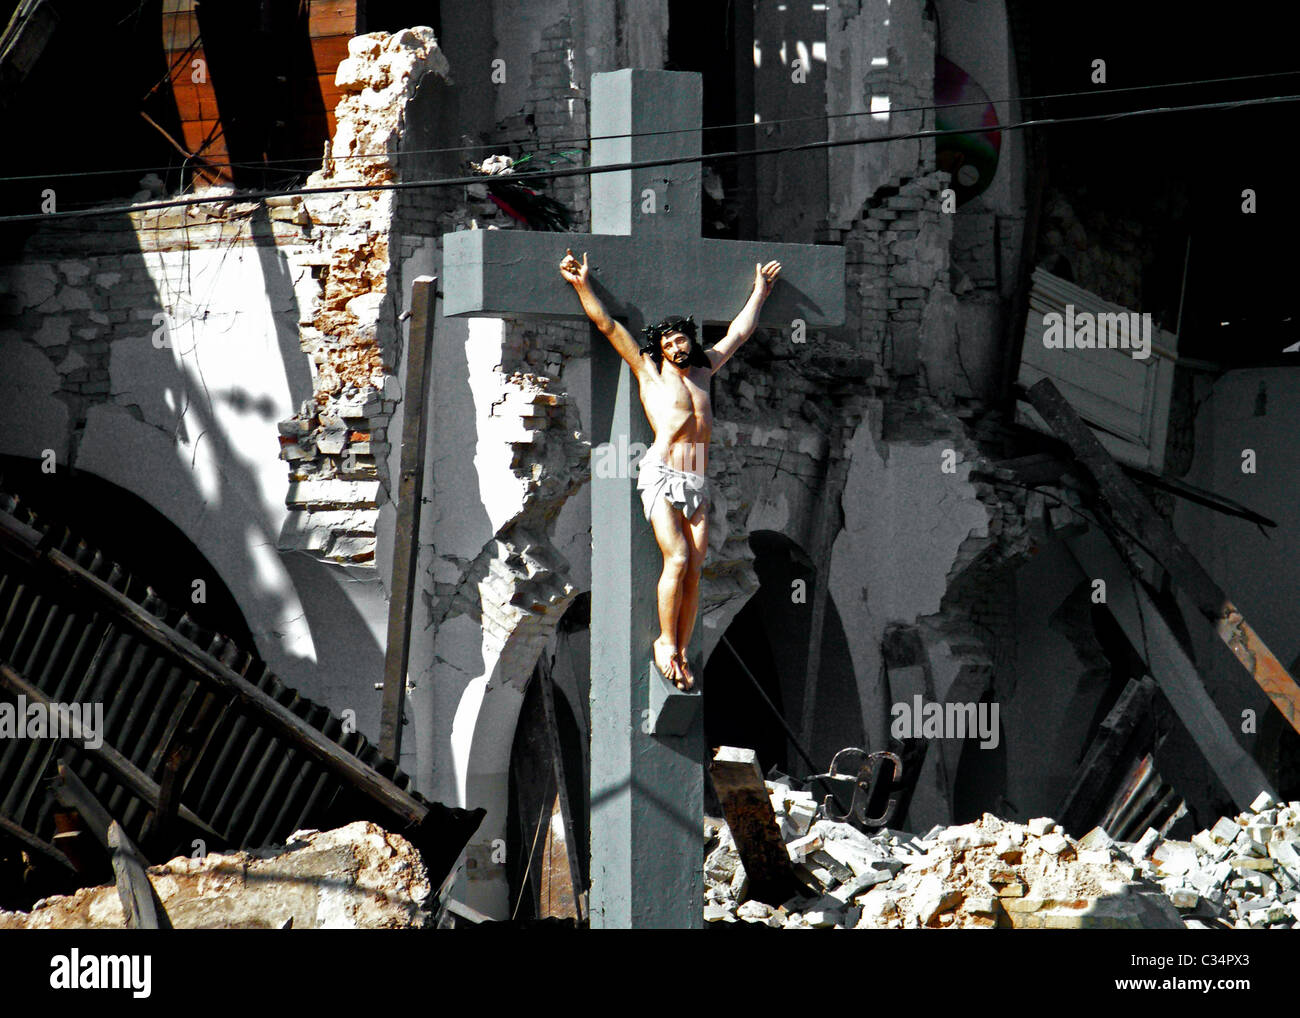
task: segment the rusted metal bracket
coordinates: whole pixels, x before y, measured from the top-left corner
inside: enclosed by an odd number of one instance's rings
[[[836,783],[842,785],[845,796],[850,798],[850,806],[843,815],[835,815],[836,798],[833,794],[824,797],[823,810],[828,820],[848,822],[863,830],[874,830],[886,826],[895,814],[902,791],[903,765],[900,756],[890,751],[868,752],[862,749],[850,747],[841,750],[835,754],[828,773],[809,777],[807,781],[821,780],[830,788],[834,788]],[[880,816],[869,816],[872,803],[887,792],[888,798]],[[889,777],[885,778],[882,763],[888,761],[892,766]]]

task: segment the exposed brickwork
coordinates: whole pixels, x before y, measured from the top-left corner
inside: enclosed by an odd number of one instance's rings
[[[390,497],[386,463],[390,447],[389,424],[399,396],[396,369],[402,355],[396,307],[403,289],[397,252],[413,253],[413,245],[404,248],[399,226],[435,212],[436,201],[431,192],[384,190],[309,195],[293,211],[295,218],[321,227],[314,249],[290,259],[294,265],[309,267],[319,289],[301,324],[300,345],[311,361],[314,393],[294,417],[280,423],[281,457],[290,463],[289,516],[281,536],[280,547],[304,551],[328,561],[351,565],[373,565],[376,547],[375,526],[380,506]],[[448,66],[429,29],[408,29],[394,35],[372,33],[349,40],[349,57],[340,63],[335,81],[346,94],[336,109],[337,129],[323,167],[309,178],[308,186],[390,183],[400,179],[407,112],[426,74],[448,75]]]
[[[38,347],[60,373],[62,384],[56,395],[68,406],[72,424],[69,447],[56,450],[61,461],[73,462],[90,408],[116,401],[141,421],[145,415],[128,393],[116,395],[111,371],[112,347],[119,342],[150,343],[160,351],[172,346],[180,331],[194,326],[204,313],[185,290],[189,252],[276,245],[290,251],[307,244],[309,229],[295,210],[267,209],[259,203],[242,202],[232,195],[230,200],[179,208],[134,211],[79,220],[53,220],[36,232],[26,246],[21,263],[0,266],[0,342],[24,341]]]

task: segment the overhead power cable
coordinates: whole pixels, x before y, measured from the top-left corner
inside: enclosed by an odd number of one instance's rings
[[[1031,96],[900,107],[885,111],[862,110],[845,113],[782,118],[770,121],[740,122],[699,127],[553,139],[548,143],[552,146],[581,145],[594,141],[657,137],[674,134],[767,127],[865,117],[878,117],[884,111],[892,115],[914,112],[935,112],[975,106],[1021,104],[1068,98],[1090,98],[1174,88],[1253,81],[1298,75],[1300,71],[1283,71],[1111,88],[1100,91],[1095,89],[1053,93]],[[132,174],[175,170],[176,163],[160,166],[72,171],[52,173],[0,176],[0,183],[81,178],[93,176]],[[218,169],[287,170],[296,164],[305,164],[302,168],[320,166],[321,159],[312,156],[267,160],[259,162],[203,160],[205,166]],[[430,155],[500,150],[507,143],[499,142],[407,150],[403,155]],[[392,154],[387,152],[362,152],[330,156],[333,161],[375,158]],[[969,129],[958,133],[971,133]]]
[[[117,215],[208,204],[246,203],[273,198],[338,193],[395,191],[411,189],[460,186],[484,183],[489,177],[472,176],[375,184],[324,185],[313,187],[224,193],[210,196],[181,198],[127,205],[106,206],[61,212],[21,214],[0,217],[0,224]],[[918,140],[970,134],[973,128],[907,132],[900,134],[811,142],[760,149],[732,151],[514,174],[507,178],[513,183],[524,183],[557,178],[695,163],[701,164],[735,159],[909,140]],[[1159,107],[1058,118],[1045,118],[978,128],[978,132],[996,132],[1127,119],[1141,116],[1268,105],[1299,101],[1300,94],[1166,107]]]

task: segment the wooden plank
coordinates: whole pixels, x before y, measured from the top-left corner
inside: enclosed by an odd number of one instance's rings
[[[1240,809],[1246,809],[1262,789],[1277,795],[1254,758],[1238,743],[1233,730],[1210,697],[1196,668],[1169,622],[1104,533],[1094,527],[1065,543],[1087,577],[1106,581],[1107,607],[1136,651],[1146,659],[1148,668],[1221,784]]]
[[[1134,442],[1143,442],[1146,437],[1144,430],[1145,422],[1140,410],[1077,384],[1074,380],[1045,372],[1035,364],[1022,362],[1021,383],[1030,386],[1045,378],[1051,381],[1078,412],[1089,421]]]
[[[581,921],[587,915],[586,898],[578,852],[577,837],[569,795],[556,714],[554,696],[554,686],[549,658],[544,656],[538,667],[536,679],[540,684],[539,688],[542,700],[546,729],[557,788],[558,803],[562,824],[572,891],[577,917]]]
[[[725,746],[718,749],[708,769],[730,830],[748,877],[750,898],[776,906],[803,892],[782,839],[768,791],[753,750]]]
[[[357,30],[357,5],[355,0],[329,0],[325,2],[313,0],[309,15],[309,35],[313,38],[324,36],[344,35],[351,36],[355,35]]]
[[[81,751],[97,760],[135,794],[155,808],[159,806],[160,787],[134,764],[106,741],[95,749],[82,742]],[[44,704],[48,710],[51,702],[41,691],[8,665],[0,663],[0,684],[26,697],[30,702]],[[181,805],[178,813],[184,820],[220,841],[221,835],[188,808]],[[83,739],[74,717],[74,739]]]
[[[1113,794],[1117,779],[1117,771],[1133,757],[1139,741],[1151,732],[1152,722],[1150,710],[1157,683],[1149,677],[1130,680],[1095,735],[1057,814],[1064,829],[1073,836],[1079,837],[1096,824],[1109,795]]]
[[[816,570],[806,661],[801,723],[801,734],[804,745],[812,746],[826,611],[829,595],[831,554],[835,538],[841,530],[842,516],[841,501],[848,473],[848,461],[843,451],[847,430],[841,425],[835,429],[827,452],[826,467],[820,492],[812,545],[812,561]]]
[[[219,109],[215,95],[209,86],[192,84],[187,77],[184,81],[173,82],[172,88],[179,119],[184,123],[204,121],[214,122],[220,119]]]
[[[1192,600],[1198,610],[1296,731],[1300,733],[1300,687],[1250,626],[1215,581],[1104,448],[1049,379],[1043,379],[1028,390],[1028,399],[1055,433],[1070,446],[1079,462],[1090,472],[1115,519],[1142,544]]]
[[[403,722],[403,707],[411,638],[410,621],[415,595],[427,431],[426,405],[430,386],[429,376],[437,295],[437,276],[419,276],[412,284],[412,314],[408,332],[406,376],[395,533],[379,744],[380,751],[391,760],[399,760]]]
[[[59,802],[78,813],[99,844],[104,847],[108,847],[108,829],[113,822],[113,818],[66,761],[60,761],[57,766],[59,780],[55,786],[55,793]]]
[[[350,37],[346,35],[336,35],[312,38],[311,45],[317,71],[322,75],[328,74],[332,82],[338,66],[348,55],[348,42]]]
[[[160,847],[172,836],[178,814],[180,786],[180,772],[193,753],[188,741],[183,740],[169,751],[164,766],[164,772],[160,783],[152,839],[154,843]]]
[[[168,50],[183,50],[194,40],[201,36],[197,15],[191,11],[186,13],[164,14],[162,18],[162,25],[164,48]]]
[[[299,748],[383,808],[415,825],[424,820],[430,808],[318,731],[260,689],[180,635],[176,631],[62,553],[51,548],[42,552],[26,543],[20,530],[0,513],[0,545],[31,562],[40,562],[69,587],[95,602],[99,608],[175,660],[206,684],[232,694],[239,706],[260,719],[267,728]]]
[[[1082,379],[1090,386],[1105,392],[1117,389],[1123,393],[1125,402],[1141,400],[1154,365],[1151,359],[1132,358],[1130,350],[1105,348],[1093,349],[1061,349],[1047,348],[1042,345],[1040,331],[1038,343],[1030,343],[1035,328],[1044,329],[1041,317],[1035,314],[1031,318],[1023,359],[1053,374],[1057,373]]]
[[[326,73],[321,73],[317,75],[318,85],[324,107],[327,111],[332,111],[336,108],[339,101],[344,97],[344,93],[335,85],[336,70]]]
[[[168,916],[147,874],[144,859],[115,819],[110,825],[107,834],[107,841],[111,854],[118,893],[130,929],[173,929]]]

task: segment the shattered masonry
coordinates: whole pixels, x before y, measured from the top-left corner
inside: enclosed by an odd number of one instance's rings
[[[406,839],[366,820],[331,831],[297,831],[283,847],[205,855],[201,858],[179,857],[148,869],[150,879],[174,928],[281,929],[288,921],[293,929],[406,929],[432,926],[432,886],[419,852]],[[38,900],[29,912],[0,912],[0,929],[123,929],[126,923],[117,887],[110,885],[82,889],[71,895]]]
[[[300,327],[300,344],[311,365],[313,394],[294,417],[280,423],[281,457],[290,463],[289,513],[281,535],[280,548],[306,551],[332,563],[374,565],[378,508],[390,499],[387,465],[390,427],[400,391],[396,371],[402,353],[396,305],[401,300],[399,212],[400,193],[388,190],[321,194],[289,199],[271,214],[320,227],[315,247],[290,254],[290,264],[308,267],[319,289]],[[429,29],[357,36],[348,42],[349,56],[339,64],[335,82],[346,94],[336,109],[337,128],[322,168],[308,178],[307,187],[392,182],[399,178],[400,154],[407,110],[426,74],[448,75],[447,63]]]
[[[1135,843],[1114,841],[1099,827],[1074,840],[1050,818],[1034,818],[1023,824],[1004,821],[987,812],[975,823],[931,829],[923,838],[885,828],[868,835],[847,823],[827,819],[811,793],[799,790],[795,781],[777,779],[766,782],[787,851],[808,893],[775,906],[747,898],[748,879],[726,824],[714,822],[708,833],[704,917],[707,923],[749,923],[787,929],[828,928],[1126,928],[1300,928],[1300,802],[1278,803],[1265,793],[1234,819],[1223,817],[1188,841],[1166,840],[1151,828]]]

